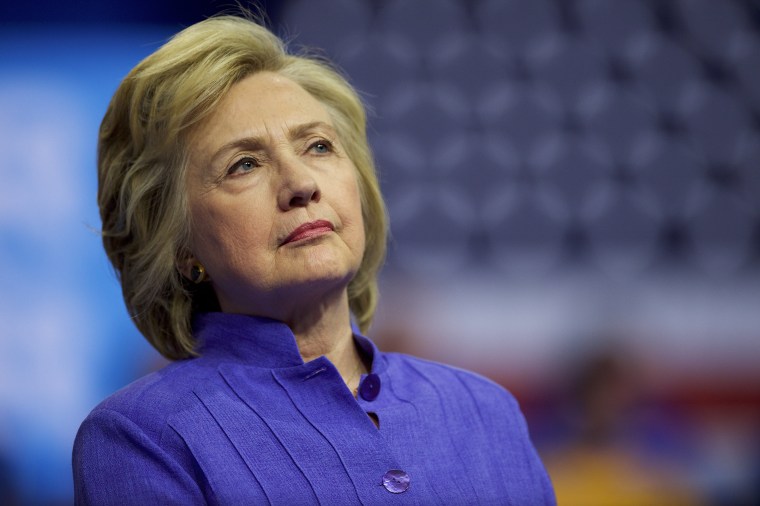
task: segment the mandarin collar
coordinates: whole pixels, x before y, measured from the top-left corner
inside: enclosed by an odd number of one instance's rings
[[[193,321],[193,331],[198,344],[198,353],[203,357],[213,358],[222,361],[230,361],[258,367],[271,368],[281,368],[303,366],[304,362],[298,349],[295,337],[291,329],[284,322],[263,317],[230,313],[213,312],[197,314]],[[381,364],[378,350],[372,341],[360,333],[358,328],[352,324],[354,340],[361,350],[370,360],[372,373],[380,373]]]

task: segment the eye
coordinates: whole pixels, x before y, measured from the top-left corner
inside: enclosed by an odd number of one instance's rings
[[[310,145],[309,150],[317,154],[325,154],[329,153],[333,151],[333,146],[331,142],[323,139],[320,139]]]
[[[253,158],[249,157],[245,157],[236,162],[228,169],[227,174],[230,175],[244,174],[250,172],[260,166],[257,160]]]

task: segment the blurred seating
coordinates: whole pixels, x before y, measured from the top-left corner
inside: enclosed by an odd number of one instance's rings
[[[450,275],[467,266],[468,258],[468,234],[474,223],[475,215],[468,202],[453,188],[429,184],[423,184],[417,187],[411,186],[395,198],[388,202],[391,222],[394,224],[389,247],[389,256],[402,268],[418,275]]]
[[[483,94],[493,89],[503,88],[514,71],[510,68],[512,63],[508,55],[501,51],[499,47],[482,37],[467,33],[454,35],[445,39],[436,52],[431,55],[429,69],[431,79],[439,82],[450,83],[466,96],[472,108]]]
[[[511,83],[507,83],[503,86],[493,88],[483,95],[479,101],[475,110],[476,117],[483,130],[502,136],[503,142],[512,144],[521,158],[526,159],[533,150],[540,148],[539,143],[545,136],[561,129],[562,113],[561,105],[554,95],[543,88]]]
[[[728,165],[735,159],[739,141],[752,130],[751,116],[746,108],[742,106],[735,93],[708,85],[696,83],[687,89],[679,103],[679,115],[682,119],[689,141],[696,151],[702,155],[710,165]]]
[[[660,226],[655,209],[645,195],[633,190],[619,188],[601,195],[597,207],[586,222],[591,250],[598,264],[612,276],[639,274],[654,261],[657,251]]]
[[[649,99],[655,103],[660,111],[672,114],[674,106],[685,91],[686,86],[700,79],[702,70],[699,61],[677,41],[655,33],[638,37],[631,45],[625,58],[633,73],[633,84],[647,94]]]
[[[744,137],[738,145],[737,153],[735,163],[735,167],[738,179],[737,185],[739,193],[744,204],[750,209],[756,220],[760,219],[760,175],[760,134],[752,134]]]
[[[532,79],[543,84],[559,97],[566,111],[573,113],[577,111],[578,104],[585,93],[592,87],[605,80],[607,76],[607,61],[601,47],[592,43],[581,35],[575,34],[568,35],[560,32],[544,35],[527,53],[527,65]]]
[[[531,153],[530,166],[536,177],[541,183],[543,191],[556,201],[564,214],[570,217],[578,217],[588,213],[588,207],[594,203],[594,195],[613,184],[610,176],[613,168],[610,157],[602,145],[590,138],[572,135],[555,135],[542,138],[539,146]]]
[[[690,233],[693,243],[695,256],[701,268],[711,275],[718,276],[733,275],[740,266],[747,260],[756,225],[746,206],[731,189],[711,189],[709,197],[704,205],[697,212],[689,225]]]
[[[694,260],[693,267],[717,264],[751,266],[759,254],[748,231],[757,226],[757,140],[760,136],[760,14],[745,1],[675,0],[670,2],[585,0],[562,2],[551,0],[395,0],[387,2],[353,2],[346,0],[291,0],[283,10],[282,24],[303,43],[322,46],[343,65],[374,111],[370,121],[370,135],[401,251],[403,237],[412,237],[425,212],[445,228],[450,259],[440,264],[477,270],[484,257],[522,251],[525,256],[555,258],[563,247],[574,250],[573,261],[597,266],[601,272],[610,272],[610,265],[662,266],[657,256]],[[452,211],[439,209],[442,201],[475,216],[450,225]],[[504,204],[504,199],[519,201],[512,211],[496,212],[498,227],[489,214]],[[525,230],[547,226],[546,236],[539,240]],[[413,251],[439,240],[417,238]],[[431,188],[454,196],[430,200]],[[736,200],[710,204],[726,192]],[[708,217],[708,208],[726,206]],[[524,198],[514,192],[524,188],[529,193]],[[411,204],[417,190],[422,202]],[[713,250],[725,251],[720,262]],[[518,217],[533,225],[520,226]]]
[[[760,113],[760,37],[757,32],[748,31],[737,33],[732,39],[727,59],[732,74],[737,81],[740,96],[744,99],[746,106],[751,107],[754,113],[756,126],[758,122],[757,118]]]
[[[378,117],[376,123],[378,131],[395,130],[413,139],[429,152],[439,147],[446,132],[466,126],[472,121],[472,115],[463,96],[450,86],[410,82],[398,87],[394,95],[387,97],[382,106],[382,111]]]
[[[630,164],[635,180],[643,192],[651,195],[658,209],[658,214],[665,219],[682,219],[691,215],[699,204],[700,192],[704,191],[705,183],[701,176],[705,169],[703,161],[695,154],[693,150],[682,142],[668,142],[660,137],[650,137],[638,145]]]
[[[526,52],[539,40],[546,35],[556,32],[560,27],[560,13],[555,2],[548,0],[485,0],[475,5],[475,15],[479,27],[486,36],[494,40],[503,51],[514,53],[521,56]]]
[[[610,56],[617,56],[624,53],[630,43],[636,38],[656,30],[654,16],[644,0],[617,0],[613,2],[606,0],[580,0],[577,4],[579,21],[582,31],[600,47],[605,49]]]
[[[379,99],[392,96],[396,87],[405,82],[412,82],[418,78],[419,56],[413,47],[401,39],[373,32],[350,47],[346,48],[342,64],[350,81],[358,88],[364,99],[378,115],[384,113],[379,108]]]
[[[731,1],[695,0],[676,0],[678,16],[682,21],[685,29],[685,35],[697,51],[706,57],[720,60],[724,58],[729,46],[733,34],[747,29],[749,18],[743,5],[739,2]]]
[[[491,265],[513,277],[524,278],[545,275],[558,265],[563,256],[563,241],[568,220],[555,203],[528,185],[516,185],[487,201],[483,222],[489,242],[493,245]]]
[[[389,34],[406,39],[416,48],[420,49],[426,56],[436,53],[445,39],[450,35],[464,32],[466,26],[467,12],[462,2],[455,0],[389,0],[380,3],[380,9],[377,16],[380,29]]]
[[[314,1],[310,0],[290,0],[285,5],[280,24],[281,30],[286,39],[316,50],[323,51],[337,62],[341,62],[348,49],[352,47],[362,40],[371,23],[371,11],[368,3],[349,0]]]
[[[656,134],[657,124],[657,112],[655,106],[644,98],[641,94],[623,87],[600,84],[589,91],[579,105],[581,122],[589,135],[603,144],[616,163],[628,165],[639,145],[649,137]]]

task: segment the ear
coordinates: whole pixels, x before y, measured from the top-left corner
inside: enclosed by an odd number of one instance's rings
[[[177,259],[176,263],[177,269],[183,277],[190,281],[191,281],[191,271],[194,264],[198,263],[196,258],[191,255],[187,255],[183,257],[185,258]]]

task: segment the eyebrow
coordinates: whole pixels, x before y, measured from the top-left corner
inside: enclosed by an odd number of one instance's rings
[[[213,163],[224,153],[231,150],[242,148],[253,150],[261,150],[266,143],[264,137],[258,136],[247,137],[236,139],[225,144],[213,153],[209,160]],[[336,136],[335,128],[331,125],[323,121],[315,121],[307,123],[296,125],[290,128],[287,133],[288,140],[292,141],[304,137],[313,130],[321,128],[327,130],[332,136]]]

